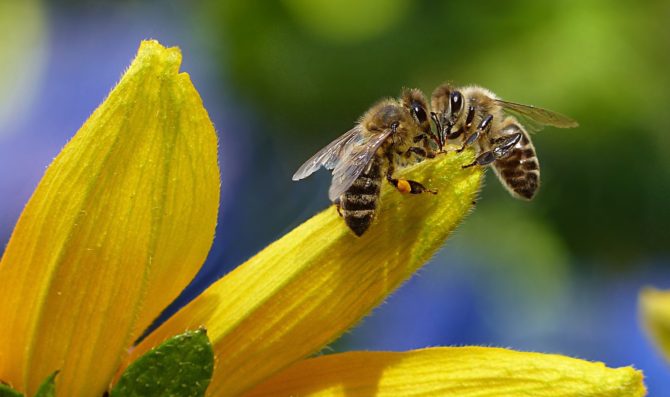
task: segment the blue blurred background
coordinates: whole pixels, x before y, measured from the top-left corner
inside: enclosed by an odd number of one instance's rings
[[[637,2],[600,0],[465,2],[389,0],[177,1],[30,1],[0,0],[0,189],[0,244],[4,247],[21,210],[49,162],[107,94],[132,59],[141,39],[150,38],[181,47],[184,55],[183,70],[190,73],[219,132],[222,173],[222,207],[215,244],[201,273],[169,312],[296,225],[326,206],[329,175],[324,171],[296,185],[290,175],[307,157],[350,127],[360,114],[380,97],[397,95],[403,86],[422,88],[427,93],[444,80],[484,85],[509,100],[543,106],[575,117],[582,125],[576,130],[547,129],[533,138],[543,167],[543,188],[532,204],[514,201],[490,174],[477,208],[432,261],[360,325],[331,346],[329,350],[373,349],[402,350],[438,345],[489,345],[563,354],[602,361],[611,366],[633,365],[644,370],[651,396],[670,395],[670,369],[644,336],[637,317],[637,293],[643,285],[670,288],[670,134],[666,112],[670,101],[670,1]]]

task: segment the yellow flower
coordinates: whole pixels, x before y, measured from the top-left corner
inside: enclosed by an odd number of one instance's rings
[[[609,369],[602,364],[573,359],[562,356],[534,353],[522,353],[504,349],[476,347],[447,347],[425,349],[402,353],[390,352],[354,352],[330,355],[301,361],[247,393],[245,397],[276,396],[348,396],[475,396],[479,397],[496,396],[639,396],[644,394],[641,375],[631,368]]]
[[[0,264],[0,379],[32,396],[46,376],[60,369],[55,388],[59,396],[100,396],[132,361],[170,336],[205,325],[217,359],[208,394],[213,396],[294,395],[352,396],[387,395],[467,395],[643,396],[642,374],[632,368],[610,369],[603,365],[564,357],[489,348],[436,348],[403,353],[347,353],[307,359],[359,321],[433,255],[472,206],[483,175],[479,168],[461,169],[461,165],[472,161],[473,152],[449,153],[406,170],[404,176],[426,182],[439,195],[404,196],[384,186],[378,220],[362,238],[354,237],[331,207],[290,232],[213,285],[133,348],[133,343],[160,312],[187,285],[202,264],[212,242],[219,199],[219,177],[215,131],[187,74],[179,73],[180,51],[143,41],[137,57],[115,89],[50,166],[20,217]]]
[[[647,332],[667,360],[670,360],[670,291],[663,291],[652,288],[644,288],[640,295],[640,311],[643,324]]]
[[[173,300],[198,271],[212,243],[219,201],[219,178],[216,134],[189,76],[178,72],[182,57],[178,49],[165,49],[156,42],[143,42],[136,58],[118,85],[51,164],[20,217],[0,263],[0,374],[1,379],[32,395],[42,380],[56,369],[63,369],[57,379],[61,396],[100,395],[117,369],[126,350],[167,304]]]

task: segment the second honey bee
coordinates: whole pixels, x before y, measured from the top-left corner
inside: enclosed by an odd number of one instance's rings
[[[546,125],[561,128],[577,127],[578,123],[569,117],[541,108],[504,101],[485,88],[473,86],[458,89],[448,84],[440,85],[433,93],[431,100],[431,117],[436,127],[440,148],[448,140],[458,139],[462,143],[459,152],[468,146],[473,145],[477,148],[478,154],[474,162],[463,166],[465,168],[476,165],[483,166],[491,164],[498,178],[514,197],[527,200],[531,200],[539,189],[540,181],[540,168],[535,149],[529,136],[528,129],[539,129]]]
[[[399,99],[389,99],[381,101],[369,109],[354,127],[322,149],[303,164],[293,176],[293,180],[300,180],[310,175],[322,166],[332,170],[332,180],[329,191],[329,198],[338,205],[338,209],[348,227],[359,237],[370,227],[375,216],[383,175],[399,192],[417,194],[427,192],[436,193],[416,181],[394,178],[394,171],[397,165],[435,156],[430,141],[437,141],[437,137],[433,134],[428,116],[426,99],[420,91],[405,89]]]

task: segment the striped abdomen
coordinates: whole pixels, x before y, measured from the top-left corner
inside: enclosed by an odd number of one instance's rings
[[[382,181],[381,174],[381,161],[379,157],[375,157],[372,161],[368,169],[360,175],[340,198],[339,202],[341,214],[349,228],[359,237],[366,231],[373,221],[376,209]]]
[[[540,179],[540,171],[539,164],[534,147],[526,131],[517,127],[516,130],[522,132],[522,137],[506,157],[497,160],[493,163],[493,167],[498,177],[514,197],[531,200],[539,189]],[[511,126],[504,130],[510,129]]]

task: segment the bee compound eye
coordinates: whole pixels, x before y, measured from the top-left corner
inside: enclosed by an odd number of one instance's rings
[[[457,114],[461,111],[463,102],[463,98],[461,93],[458,91],[453,91],[450,95],[450,102],[451,110],[452,114]]]
[[[419,123],[423,123],[427,121],[427,115],[425,110],[422,106],[418,104],[414,104],[412,110],[414,114],[414,115]]]

